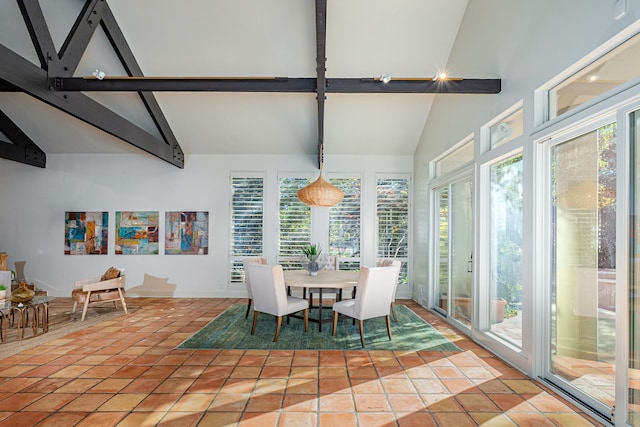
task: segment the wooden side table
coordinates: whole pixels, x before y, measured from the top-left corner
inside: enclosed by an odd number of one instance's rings
[[[25,329],[30,328],[33,332],[32,337],[48,332],[49,320],[48,303],[54,299],[54,297],[48,296],[35,296],[32,300],[21,304],[13,303],[8,299],[0,301],[0,342],[7,342],[9,338],[9,327],[16,327],[16,338],[22,340],[25,334]]]

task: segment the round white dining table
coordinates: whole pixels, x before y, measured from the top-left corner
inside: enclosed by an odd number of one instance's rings
[[[309,316],[309,321],[316,322],[319,324],[319,331],[322,331],[322,325],[323,321],[330,321],[332,318],[323,319],[322,314],[322,308],[323,290],[336,290],[336,295],[341,295],[343,289],[355,288],[358,282],[359,271],[341,270],[319,270],[316,276],[312,276],[307,270],[285,270],[284,275],[285,285],[289,288],[300,288],[305,290],[309,290],[309,295],[313,292],[317,291],[318,295],[318,314],[317,318]],[[312,305],[311,300],[309,303],[310,308],[317,308]]]

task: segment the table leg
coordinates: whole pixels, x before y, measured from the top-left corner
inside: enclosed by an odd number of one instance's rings
[[[38,314],[38,309],[35,307],[37,306],[30,306],[32,307],[33,315],[32,327],[33,329],[33,336],[36,336],[38,332],[39,321]]]
[[[323,293],[323,289],[319,287],[319,299],[318,306],[319,332],[322,332],[323,317],[322,316],[322,305]]]
[[[24,314],[23,310],[20,309],[15,307],[11,307],[11,312],[12,320],[15,321],[15,317],[17,313],[17,335],[18,339],[22,339],[24,335]]]
[[[44,333],[48,331],[48,303],[45,302],[37,307],[37,311],[36,318],[39,318],[39,322],[38,322],[42,329],[42,333]]]

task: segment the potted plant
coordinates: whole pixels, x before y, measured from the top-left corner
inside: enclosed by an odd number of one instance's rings
[[[0,299],[5,299],[6,297],[7,286],[3,284],[0,284]]]
[[[318,271],[324,267],[321,257],[322,253],[322,247],[318,244],[311,244],[302,248],[303,255],[301,262],[303,267],[308,271],[311,276],[316,276]]]

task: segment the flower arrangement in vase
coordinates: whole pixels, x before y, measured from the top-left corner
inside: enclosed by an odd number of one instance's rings
[[[324,258],[322,253],[322,249],[319,244],[311,244],[302,248],[303,255],[301,258],[302,267],[306,269],[311,276],[316,276],[318,271],[324,268]]]

